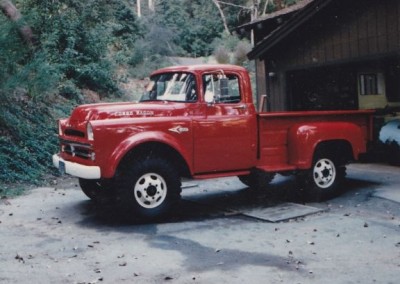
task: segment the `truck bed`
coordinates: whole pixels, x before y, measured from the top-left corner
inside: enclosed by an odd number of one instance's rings
[[[372,124],[372,113],[375,111],[367,110],[347,110],[345,111],[307,111],[285,112],[263,112],[257,114],[259,127],[259,143],[258,156],[259,162],[257,167],[267,171],[288,171],[297,169],[299,165],[293,163],[289,160],[290,152],[289,146],[290,142],[289,131],[293,128],[302,125],[306,126],[311,123],[332,122],[354,123],[360,127],[366,140],[372,140],[372,132],[370,128]]]

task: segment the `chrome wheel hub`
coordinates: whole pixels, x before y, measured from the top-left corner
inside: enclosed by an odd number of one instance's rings
[[[161,205],[164,201],[167,195],[167,186],[165,181],[163,177],[155,173],[148,173],[141,176],[136,183],[134,189],[134,194],[135,198],[139,205],[143,207],[148,209],[155,208]]]
[[[336,177],[336,171],[335,164],[329,159],[324,158],[318,161],[314,166],[313,173],[313,177],[316,184],[321,188],[327,188],[331,186],[335,181]]]

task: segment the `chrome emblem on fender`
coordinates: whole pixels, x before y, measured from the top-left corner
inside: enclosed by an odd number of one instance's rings
[[[114,115],[120,117],[128,116],[132,116],[134,114],[133,111],[122,111],[118,112],[114,112]]]
[[[154,115],[154,111],[146,110],[138,110],[137,112],[136,110],[136,115],[147,116],[152,116]]]
[[[180,126],[178,126],[168,129],[169,131],[174,132],[180,134],[184,132],[188,132],[189,130],[189,128]]]

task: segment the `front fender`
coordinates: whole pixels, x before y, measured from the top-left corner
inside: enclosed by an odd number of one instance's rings
[[[318,144],[327,141],[346,141],[351,145],[353,152],[353,157],[358,158],[359,154],[366,151],[366,141],[361,128],[357,124],[346,122],[314,122],[316,123],[298,124],[293,126],[289,129],[288,136],[288,141],[289,163],[295,165],[300,169],[307,169],[311,167],[314,152]]]
[[[191,147],[192,143],[186,143],[181,142],[186,140],[181,138],[179,140],[171,134],[160,131],[147,131],[132,135],[121,142],[115,149],[110,156],[109,165],[104,171],[101,175],[108,177],[113,177],[119,164],[125,155],[133,149],[138,146],[148,142],[158,142],[166,145],[171,147],[181,154],[186,163],[191,171],[192,169],[191,165],[190,160]]]

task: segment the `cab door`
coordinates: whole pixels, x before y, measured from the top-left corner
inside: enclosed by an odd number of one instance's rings
[[[239,75],[233,74],[228,75],[214,74],[207,74],[202,76],[202,85],[203,97],[208,98],[209,103],[204,102],[206,105],[205,116],[198,118],[193,121],[194,125],[194,166],[195,174],[210,173],[248,169],[254,166],[256,158],[256,118],[253,104],[245,100],[240,84]]]

